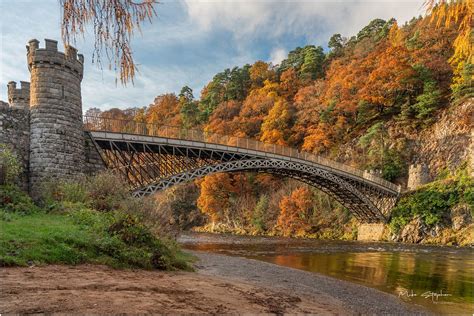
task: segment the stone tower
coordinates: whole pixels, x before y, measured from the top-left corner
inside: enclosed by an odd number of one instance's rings
[[[85,140],[83,130],[82,117],[81,82],[83,75],[83,66],[84,56],[77,54],[77,50],[70,46],[66,47],[65,53],[58,52],[57,41],[45,39],[45,48],[40,48],[39,41],[34,39],[29,41],[27,48],[27,55],[28,65],[31,75],[30,106],[30,193],[34,198],[38,198],[41,186],[44,182],[56,179],[68,179],[75,178],[83,172],[85,160],[84,147]]]
[[[8,102],[12,108],[25,109],[25,110],[29,109],[30,101],[30,82],[20,81],[21,88],[17,88],[17,83],[14,81],[10,81],[8,84]]]
[[[409,166],[408,180],[407,187],[408,190],[414,190],[430,181],[429,170],[426,164],[413,164]]]

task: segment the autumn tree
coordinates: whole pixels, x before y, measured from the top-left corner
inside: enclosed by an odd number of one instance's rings
[[[239,128],[240,133],[234,136],[247,137],[255,137],[260,134],[261,124],[276,101],[279,97],[278,93],[279,87],[278,83],[273,82],[266,80],[263,85],[263,87],[252,90],[246,98],[240,111],[238,121],[240,125]]]
[[[224,135],[237,135],[240,125],[238,121],[238,117],[242,106],[241,102],[233,100],[221,102],[213,112],[206,126],[205,125],[205,130]]]
[[[371,69],[364,85],[359,91],[360,98],[377,107],[379,113],[382,114],[385,110],[401,104],[406,96],[414,89],[414,82],[415,72],[410,63],[410,56],[406,48],[399,46],[389,46],[381,52],[375,52],[369,55],[364,61],[366,64],[367,69]],[[377,54],[377,58],[375,58],[374,54]]]
[[[134,60],[131,45],[131,40],[136,30],[139,30],[145,21],[151,22],[152,18],[156,16],[154,6],[158,3],[157,0],[144,0],[140,1],[128,0],[60,0],[60,5],[62,9],[62,19],[61,26],[63,42],[67,45],[74,43],[77,37],[86,33],[87,26],[92,25],[95,42],[94,43],[93,61],[95,61],[101,66],[103,53],[109,60],[109,66],[119,73],[119,77],[122,84],[133,81],[136,71],[136,64]]]
[[[218,173],[206,176],[200,184],[201,192],[197,201],[197,205],[202,212],[208,215],[213,223],[220,222],[225,222],[228,224],[237,224],[241,225],[250,223],[250,221],[253,211],[248,204],[253,202],[253,194],[245,175],[240,173]]]
[[[308,223],[313,211],[312,204],[312,192],[306,187],[302,187],[293,191],[290,196],[285,196],[280,203],[280,213],[277,224],[280,230],[284,236],[297,236],[303,234],[309,227]]]
[[[159,96],[155,98],[154,102],[147,108],[146,115],[146,119],[147,123],[158,125],[180,126],[181,124],[179,101],[176,95],[172,93],[168,93]]]
[[[249,71],[250,75],[250,79],[252,84],[252,88],[255,89],[263,86],[266,80],[270,80],[270,81],[274,79],[275,72],[271,69],[269,64],[265,62],[261,61],[256,61],[251,67]]]
[[[309,134],[309,129],[319,123],[319,114],[323,106],[321,97],[326,88],[324,81],[318,80],[312,84],[299,89],[294,98],[294,104],[296,111],[296,120],[292,130],[292,144],[301,145],[304,138]]]
[[[431,15],[431,22],[435,22],[438,28],[442,26],[449,28],[453,24],[457,24],[458,34],[453,43],[454,52],[449,61],[453,67],[455,74],[452,87],[454,91],[458,93],[463,90],[467,84],[472,84],[472,77],[473,69],[472,64],[474,63],[472,33],[472,18],[474,14],[474,4],[472,0],[426,0],[425,4],[427,13]]]
[[[226,215],[229,211],[231,206],[230,197],[234,194],[235,190],[232,184],[231,175],[227,173],[217,173],[217,174],[206,176],[201,183],[201,192],[197,201],[197,205],[202,212],[210,217],[211,221],[215,223],[221,220],[224,220]]]
[[[301,86],[301,83],[298,77],[296,70],[293,68],[289,68],[282,73],[280,77],[280,90],[279,94],[283,97],[287,99],[289,101],[293,101],[293,99],[296,94]]]
[[[290,137],[291,129],[294,119],[294,109],[287,101],[282,98],[278,98],[263,121],[261,128],[261,135],[260,140],[267,143],[271,143],[281,145],[287,145],[289,137]]]

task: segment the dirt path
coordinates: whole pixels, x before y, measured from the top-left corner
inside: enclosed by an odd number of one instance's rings
[[[64,266],[53,265],[40,267],[20,268],[0,268],[0,313],[93,313],[98,314],[109,313],[163,313],[224,314],[249,313],[273,313],[277,314],[290,313],[331,314],[345,315],[367,311],[372,314],[382,312],[405,314],[414,311],[386,294],[373,290],[360,292],[362,287],[353,288],[351,284],[333,279],[311,279],[312,274],[252,260],[205,253],[195,253],[201,260],[197,263],[198,273],[180,272],[164,272],[135,270],[116,270],[107,267],[94,265]],[[370,310],[365,309],[375,300],[379,300],[379,305]],[[371,295],[365,303],[361,303],[360,298],[365,295]],[[309,291],[304,282],[310,282],[315,290]],[[360,291],[354,300],[355,291]],[[335,295],[335,291],[342,291],[339,295]]]
[[[212,277],[195,273],[175,272],[133,271],[115,270],[107,267],[90,265],[72,266],[64,266],[50,265],[50,266],[26,268],[0,268],[0,313],[94,313],[98,314],[109,313],[195,313],[203,314],[246,313],[316,313],[345,314],[343,309],[320,302],[315,302],[308,298],[293,295],[219,277]]]

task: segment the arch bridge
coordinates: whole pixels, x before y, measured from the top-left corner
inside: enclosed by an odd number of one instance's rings
[[[130,183],[134,196],[146,196],[174,185],[219,172],[256,172],[273,174],[296,179],[315,187],[336,199],[351,212],[359,221],[369,223],[387,221],[401,191],[400,187],[372,174],[319,156],[283,146],[265,143],[249,139],[211,133],[203,131],[124,120],[84,116],[84,125],[107,168],[117,171]]]

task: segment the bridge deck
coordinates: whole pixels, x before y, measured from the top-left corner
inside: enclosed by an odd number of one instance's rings
[[[388,186],[378,181],[373,181],[374,175],[366,173],[363,177],[343,169],[336,168],[332,165],[324,164],[328,159],[314,160],[307,160],[302,156],[298,157],[278,154],[271,152],[242,148],[239,147],[199,141],[170,138],[113,132],[91,131],[91,135],[96,142],[102,147],[108,146],[107,142],[114,141],[117,147],[124,146],[121,149],[125,150],[126,144],[130,142],[135,144],[134,149],[136,152],[145,151],[148,149],[137,144],[147,144],[147,146],[160,145],[165,147],[169,144],[169,153],[175,148],[182,148],[182,151],[176,151],[173,155],[184,155],[184,151],[187,157],[192,157],[196,154],[192,151],[186,151],[186,149],[208,149],[214,151],[227,153],[228,157],[220,157],[224,161],[232,158],[236,159],[236,155],[256,157],[283,160],[312,165],[343,177],[363,182],[378,188],[395,194],[399,194],[399,186],[394,185]],[[205,152],[199,150],[200,158],[212,158],[202,156]],[[119,141],[124,141],[121,145]]]
[[[85,116],[84,121],[85,129],[94,133],[94,139],[120,138],[127,141],[134,141],[152,143],[180,145],[191,147],[195,146],[253,155],[269,158],[273,158],[314,164],[338,174],[340,174],[382,187],[386,190],[398,193],[401,191],[401,187],[365,171],[362,171],[355,168],[320,156],[284,146],[260,142],[255,140],[226,135],[222,135],[194,129],[185,129],[177,127],[152,124],[140,122],[97,117]]]

